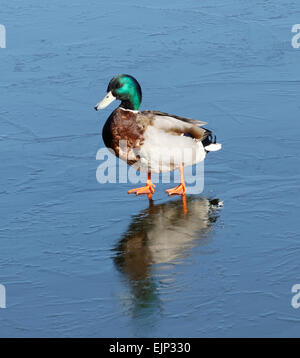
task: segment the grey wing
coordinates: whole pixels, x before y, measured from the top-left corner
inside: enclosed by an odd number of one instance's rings
[[[149,124],[153,126],[158,129],[174,135],[187,135],[198,140],[203,140],[207,137],[210,132],[200,126],[205,123],[191,119],[169,114],[167,113],[156,111],[143,111],[139,112],[140,119],[141,118],[149,119]]]
[[[207,122],[200,121],[190,118],[183,117],[175,115],[170,114],[165,112],[157,111],[141,111],[140,113],[150,113],[156,116],[165,116],[175,118],[181,121],[199,126],[202,126],[207,124]]]

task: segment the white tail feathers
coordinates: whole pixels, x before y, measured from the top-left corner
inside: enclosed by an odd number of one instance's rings
[[[219,143],[212,143],[204,147],[206,151],[217,151],[221,149],[222,147],[223,146]]]

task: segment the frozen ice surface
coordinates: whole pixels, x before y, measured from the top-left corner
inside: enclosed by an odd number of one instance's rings
[[[300,120],[300,50],[291,46],[292,26],[300,21],[298,0],[210,1],[125,1],[74,0],[70,5],[57,0],[16,2],[2,0],[0,22],[6,26],[8,48],[0,50],[1,75],[0,142],[0,283],[7,287],[7,309],[0,309],[0,337],[94,337],[115,336],[270,337],[299,336],[300,311],[291,307],[291,287],[299,282],[300,260],[299,216]],[[143,109],[155,109],[206,121],[222,145],[222,150],[208,155],[205,167],[205,190],[201,196],[188,198],[188,216],[183,215],[180,200],[167,197],[163,191],[171,185],[159,185],[150,209],[146,199],[126,195],[132,184],[100,185],[96,180],[96,153],[103,145],[101,134],[102,126],[114,106],[96,114],[93,105],[103,97],[109,80],[117,73],[130,73],[138,79],[143,89]],[[218,198],[225,203],[222,208],[210,207],[209,200]]]

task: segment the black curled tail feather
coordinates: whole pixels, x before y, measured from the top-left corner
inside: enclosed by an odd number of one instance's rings
[[[215,135],[213,135],[211,131],[206,129],[205,130],[207,135],[206,136],[202,141],[203,146],[207,154],[210,151],[217,151],[221,149],[222,147],[222,145],[218,143],[217,144],[217,139]]]
[[[211,133],[213,132],[209,131],[211,130],[205,129],[206,132],[206,136],[202,141],[203,146],[205,147],[211,144],[216,144],[216,136]]]

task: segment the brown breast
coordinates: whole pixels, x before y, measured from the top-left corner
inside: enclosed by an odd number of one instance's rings
[[[133,148],[139,148],[142,144],[144,139],[143,135],[145,130],[145,126],[138,120],[138,116],[135,112],[123,109],[119,107],[114,111],[112,113],[104,125],[102,134],[105,145],[109,148],[113,149],[117,157],[119,157],[124,160],[128,162],[128,164],[133,164],[140,159],[134,151]]]

